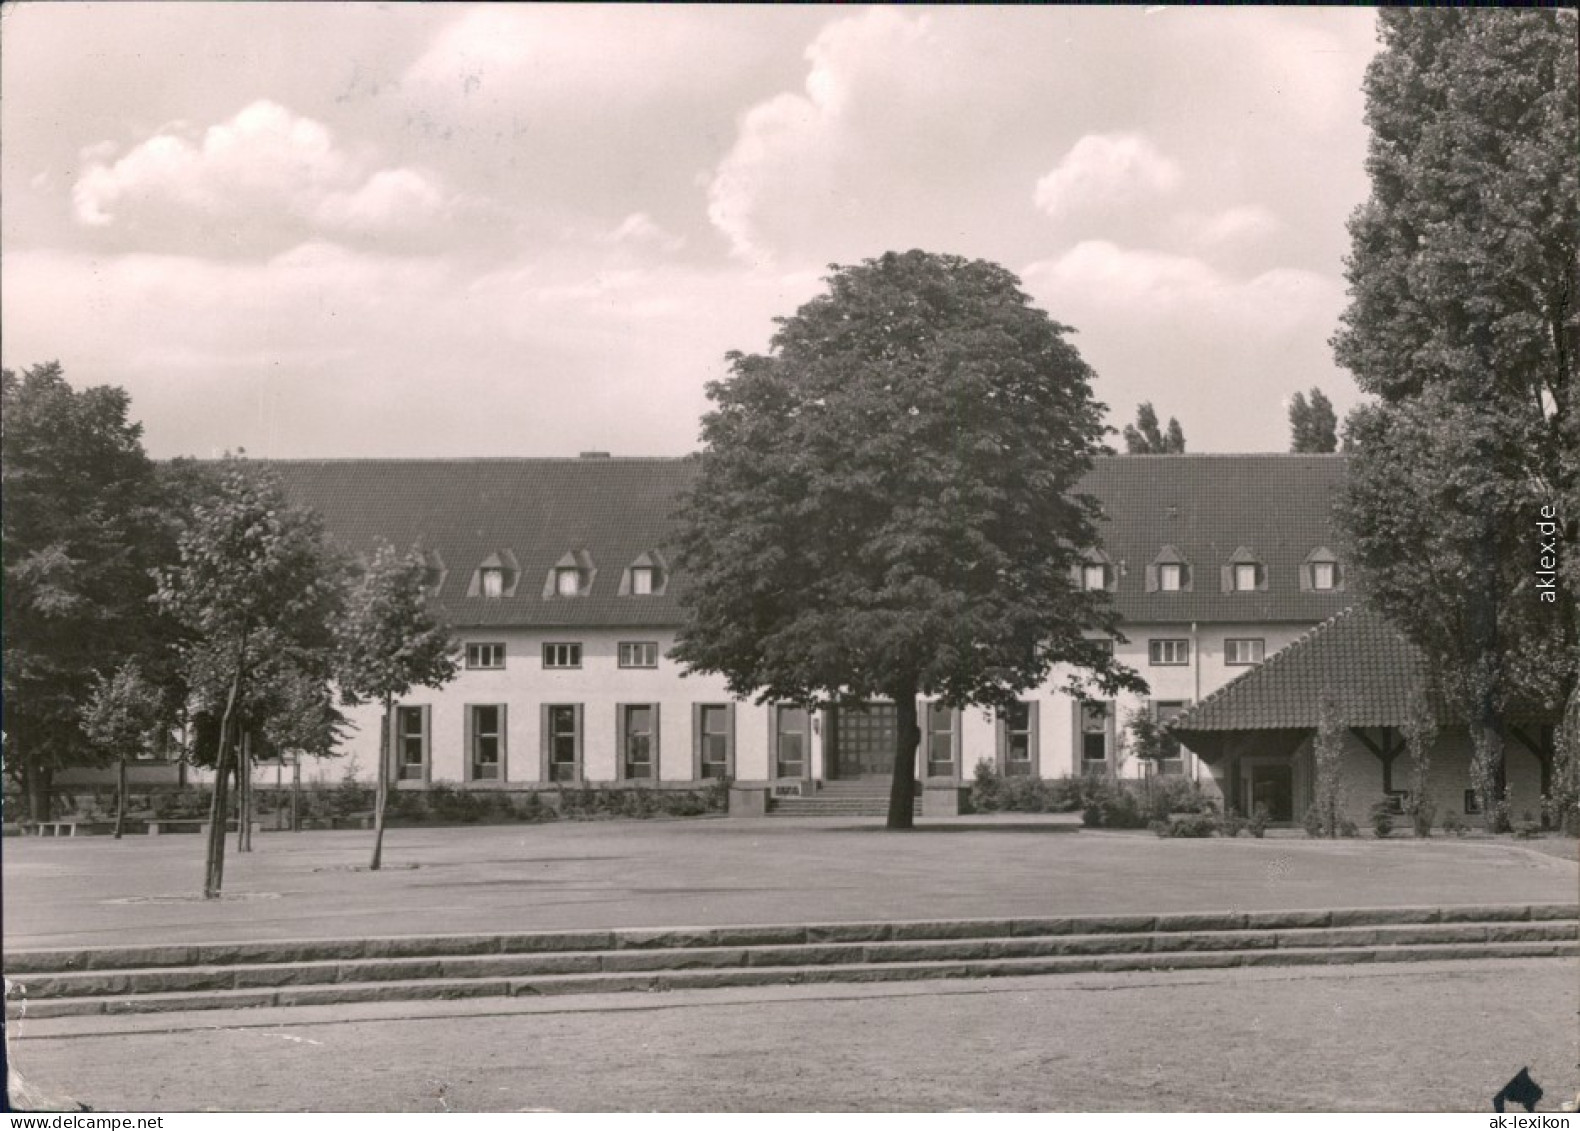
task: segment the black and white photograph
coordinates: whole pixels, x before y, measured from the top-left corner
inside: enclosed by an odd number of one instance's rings
[[[4,1103],[15,1116],[124,1114],[123,1131],[194,1113],[668,1113],[1480,1113],[1493,1126],[1573,1127],[1580,1085],[1580,27],[1572,7],[10,1],[0,6],[0,215]]]

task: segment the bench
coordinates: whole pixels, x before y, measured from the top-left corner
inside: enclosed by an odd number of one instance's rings
[[[35,835],[53,837],[87,835],[108,835],[114,833],[114,820],[89,820],[78,818],[37,822]]]
[[[147,835],[160,835],[176,833],[191,833],[208,834],[210,823],[207,818],[166,818],[148,820]],[[226,823],[226,832],[234,832],[239,828],[237,818],[229,818]],[[252,831],[256,833],[260,831],[260,822],[256,821],[251,822]]]

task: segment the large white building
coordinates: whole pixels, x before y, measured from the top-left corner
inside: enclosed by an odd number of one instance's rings
[[[693,473],[688,460],[592,456],[573,459],[283,461],[270,464],[294,500],[319,510],[334,541],[351,553],[366,553],[380,539],[427,553],[435,597],[464,647],[463,670],[447,687],[412,693],[398,708],[394,779],[405,789],[442,781],[470,789],[521,789],[561,783],[697,783],[721,776],[777,794],[815,791],[822,783],[887,777],[895,718],[891,704],[810,713],[793,707],[732,701],[719,677],[687,673],[667,657],[680,617],[668,543],[674,503]],[[1182,712],[1352,603],[1343,562],[1334,553],[1331,506],[1343,473],[1342,456],[1183,455],[1102,457],[1081,486],[1103,505],[1102,544],[1080,571],[1082,585],[1109,590],[1125,626],[1115,654],[1149,681],[1146,699],[1080,700],[1060,692],[1068,673],[1055,671],[1041,690],[1010,711],[948,710],[923,703],[918,778],[938,790],[970,782],[976,763],[987,759],[1003,773],[1057,777],[1102,769],[1133,776],[1142,769],[1129,755],[1124,726],[1132,711],[1147,711],[1164,720]],[[364,768],[378,765],[378,718],[362,710],[349,745]],[[1294,812],[1293,777],[1264,770],[1259,792],[1286,818]],[[1216,783],[1199,759],[1184,748],[1163,770]]]

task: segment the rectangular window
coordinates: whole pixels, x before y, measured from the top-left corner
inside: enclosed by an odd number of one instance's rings
[[[1234,567],[1234,590],[1239,591],[1251,591],[1257,589],[1258,577],[1257,579],[1258,567],[1253,563],[1236,563]]]
[[[1264,658],[1265,645],[1263,639],[1225,639],[1225,665],[1230,666],[1242,666],[1260,663]]]
[[[1158,773],[1165,776],[1178,775],[1184,772],[1183,753],[1178,739],[1166,733],[1161,736],[1165,755],[1157,764]],[[1184,711],[1188,704],[1188,701],[1155,701],[1153,705],[1154,720],[1161,725],[1166,724]]]
[[[698,777],[705,779],[720,779],[732,776],[731,758],[733,741],[731,711],[729,705],[699,705],[696,714],[698,753]]]
[[[801,778],[806,776],[809,741],[809,712],[803,708],[791,707],[777,707],[775,717],[776,777]]]
[[[1149,641],[1149,663],[1153,666],[1181,666],[1189,663],[1189,639],[1154,639]]]
[[[618,666],[622,668],[656,668],[658,659],[657,644],[653,642],[621,642],[618,647]]]
[[[1023,700],[1001,709],[1000,722],[1003,730],[1004,752],[1003,772],[1005,776],[1029,776],[1033,774],[1031,713],[1031,705]]]
[[[1180,591],[1182,587],[1183,569],[1179,563],[1164,563],[1158,566],[1158,577],[1160,590],[1170,592]]]
[[[926,774],[930,777],[953,777],[955,773],[955,748],[957,711],[943,704],[935,702],[928,704],[926,712]]]
[[[502,568],[490,568],[481,569],[481,591],[484,597],[498,598],[502,596],[504,588],[504,577]]]
[[[465,665],[469,669],[501,669],[505,667],[505,645],[501,643],[478,643],[466,645]]]
[[[1088,563],[1083,566],[1082,576],[1083,582],[1083,588],[1090,591],[1106,589],[1106,566],[1100,563]]]
[[[1335,567],[1333,562],[1317,562],[1311,564],[1312,589],[1317,590],[1332,590],[1335,586]]]
[[[1482,813],[1479,793],[1473,788],[1464,790],[1464,813],[1468,815],[1478,815]]]
[[[628,780],[651,780],[657,777],[657,707],[652,704],[622,706],[621,711],[622,749],[622,778]]]
[[[546,707],[547,780],[557,782],[574,781],[579,778],[581,745],[580,722],[580,710],[574,705],[551,705]]]
[[[559,568],[556,572],[556,593],[561,596],[577,596],[580,591],[580,570],[573,568]]]
[[[425,708],[416,706],[401,706],[396,709],[397,780],[409,780],[422,781],[426,776],[428,741]]]
[[[1080,705],[1080,751],[1081,769],[1083,773],[1105,772],[1109,763],[1109,744],[1111,703],[1104,701],[1083,701]]]
[[[543,667],[547,669],[574,669],[581,667],[581,645],[577,643],[546,643],[543,647]]]
[[[469,781],[500,780],[502,776],[504,745],[504,707],[497,705],[476,705],[469,708],[470,749],[469,754]]]
[[[631,570],[631,594],[636,595],[651,595],[653,591],[653,570],[649,567],[636,567]]]

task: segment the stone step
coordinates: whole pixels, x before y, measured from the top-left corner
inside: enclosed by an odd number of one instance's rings
[[[779,946],[814,944],[977,939],[1006,939],[1051,936],[1306,930],[1397,925],[1565,923],[1574,931],[1580,912],[1577,904],[1531,904],[1181,912],[1152,915],[1131,914],[937,920],[914,920],[569,930],[426,936],[309,939],[10,950],[3,955],[6,975],[14,978],[32,974],[202,966],[292,964],[402,958],[457,958],[476,955]]]
[[[519,977],[413,979],[400,981],[298,985],[254,989],[7,1001],[8,1019],[358,1003],[433,999],[678,990],[735,986],[884,981],[1271,966],[1580,956],[1580,942],[1564,941],[1497,942],[1184,951],[818,965],[555,974]]]
[[[1575,942],[1577,924],[1555,920],[1490,923],[1405,924],[1311,929],[1201,931],[810,943],[386,958],[259,964],[215,964],[168,968],[87,970],[20,977],[28,999],[246,990],[287,986],[634,972],[666,970],[876,964],[1136,953],[1374,947],[1521,942]]]

